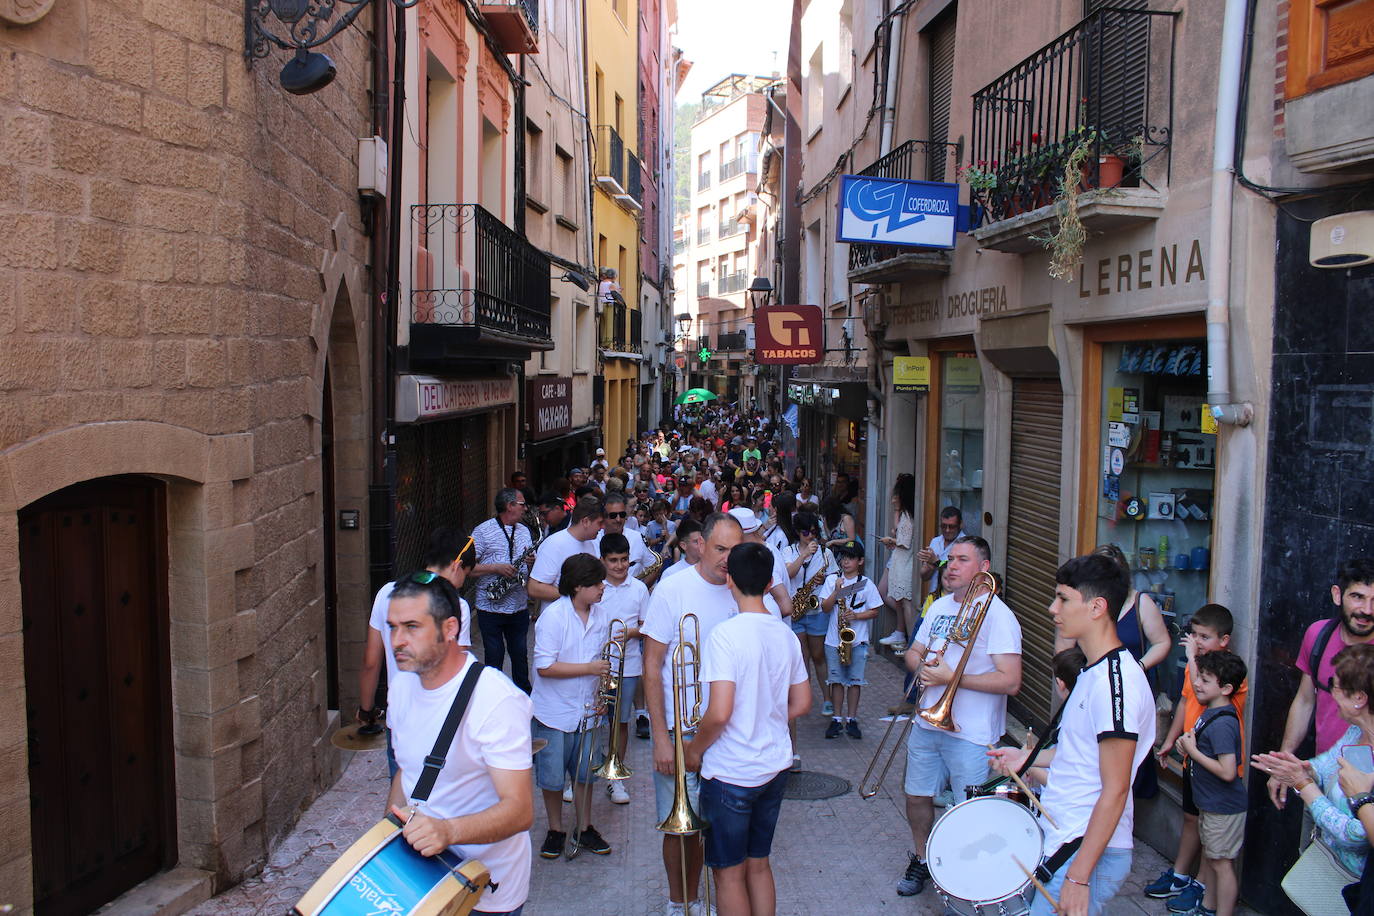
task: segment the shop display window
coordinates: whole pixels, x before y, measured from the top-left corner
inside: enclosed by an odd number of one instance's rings
[[[971,535],[981,534],[983,506],[983,481],[984,395],[979,361],[973,352],[950,352],[940,354],[938,489],[938,510],[951,505],[960,509],[963,514],[965,532]]]
[[[1134,588],[1154,598],[1168,622],[1180,629],[1208,598],[1216,443],[1215,426],[1204,409],[1206,352],[1204,339],[1102,343],[1096,502],[1097,544],[1116,543],[1131,564]],[[1185,659],[1177,644],[1158,669],[1154,688],[1175,699],[1180,695]]]

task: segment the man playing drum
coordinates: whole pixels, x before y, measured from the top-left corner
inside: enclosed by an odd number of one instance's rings
[[[1040,752],[1033,764],[1049,766],[1042,806],[1054,824],[1046,822],[1045,850],[1050,854],[1040,870],[1040,879],[1065,916],[1098,915],[1130,873],[1133,845],[1132,777],[1155,741],[1155,713],[1151,692],[1144,673],[1117,638],[1116,621],[1130,588],[1125,570],[1105,556],[1081,556],[1067,562],[1057,570],[1055,598],[1049,609],[1061,634],[1076,640],[1088,661],[1064,705],[1055,747]],[[1023,769],[1029,750],[999,749],[989,753],[994,769],[1003,774]],[[1030,912],[1035,916],[1049,916],[1053,911],[1043,896],[1037,896]]]

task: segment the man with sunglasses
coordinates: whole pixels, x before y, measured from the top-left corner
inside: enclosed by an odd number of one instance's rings
[[[426,800],[414,804],[411,798],[459,690],[476,661],[459,639],[462,604],[455,585],[440,573],[424,571],[395,582],[387,607],[390,654],[402,673],[389,686],[389,708],[399,769],[393,776],[387,807],[405,822],[403,837],[421,855],[434,856],[447,847],[464,859],[476,858],[489,868],[491,881],[472,911],[479,916],[519,916],[528,897],[531,860],[529,832],[533,817],[530,699],[498,671],[481,668],[461,722],[443,757],[444,763]]]
[[[612,492],[607,495],[602,504],[605,510],[604,525],[596,537],[596,552],[600,554],[601,540],[608,533],[623,534],[629,542],[630,548],[629,552],[630,560],[629,576],[635,578],[653,563],[652,553],[646,545],[643,535],[638,531],[626,527],[629,514],[627,501],[622,493]],[[661,570],[645,580],[645,585],[651,587],[659,576]]]
[[[520,523],[527,509],[527,498],[519,489],[503,488],[497,492],[495,499],[495,516],[477,526],[472,533],[477,562],[471,573],[476,577],[476,600],[478,621],[483,640],[485,664],[501,671],[508,649],[511,660],[511,678],[519,688],[529,694],[531,686],[528,670],[527,650],[529,617],[527,589],[515,583],[501,598],[493,598],[488,590],[500,580],[516,580],[522,566],[527,563],[532,540],[528,527]]]
[[[388,685],[394,684],[400,671],[389,647],[389,631],[387,616],[391,594],[395,586],[394,581],[382,587],[374,598],[359,679],[359,706],[356,719],[363,725],[375,724],[381,715],[375,703],[380,671],[385,662]],[[463,587],[468,573],[476,562],[471,540],[461,528],[444,526],[434,531],[421,561],[426,572],[444,578],[458,591]],[[470,613],[466,602],[459,598],[458,603],[458,644],[465,648],[470,647]],[[394,775],[396,763],[388,730],[387,752],[389,772]]]

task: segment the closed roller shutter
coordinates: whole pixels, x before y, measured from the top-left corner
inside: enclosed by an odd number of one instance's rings
[[[928,102],[930,123],[928,135],[933,144],[948,142],[951,109],[956,27],[956,15],[953,10],[941,16],[928,30],[930,59],[929,98]],[[927,180],[936,181],[945,181],[947,158],[943,147],[931,149]]]
[[[1050,717],[1054,628],[1047,610],[1055,588],[1054,578],[1059,562],[1063,396],[1058,380],[1014,379],[1013,386],[1006,572],[1006,600],[1020,621],[1023,637],[1023,679],[1020,694],[1012,699],[1012,709],[1021,719],[1043,727]]]
[[[490,501],[487,491],[487,445],[488,414],[479,414],[452,420],[401,426],[396,434],[398,450],[395,521],[395,573],[399,575],[418,569],[431,533],[440,526],[459,525],[470,531],[490,514]]]

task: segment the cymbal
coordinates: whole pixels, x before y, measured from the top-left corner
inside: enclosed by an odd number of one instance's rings
[[[356,751],[363,751],[383,749],[386,745],[386,736],[385,729],[380,726],[375,726],[378,731],[374,734],[360,734],[361,729],[367,728],[356,723],[336,730],[331,737],[331,741],[335,746],[345,750]]]

